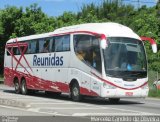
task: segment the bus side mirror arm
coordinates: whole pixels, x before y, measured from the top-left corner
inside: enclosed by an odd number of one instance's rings
[[[149,41],[152,47],[152,49],[153,53],[157,53],[157,45],[154,39],[147,37],[141,37],[141,40],[144,41]]]

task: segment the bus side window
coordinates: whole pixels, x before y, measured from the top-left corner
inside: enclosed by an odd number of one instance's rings
[[[48,38],[44,38],[46,39],[43,39],[40,41],[39,42],[41,46],[39,47],[42,48],[38,50],[43,53],[48,53],[49,51],[50,39]]]
[[[55,52],[55,37],[52,37],[50,41],[50,50],[51,52]]]
[[[48,52],[51,52],[52,50],[52,42],[53,38],[47,38],[48,44]]]
[[[97,37],[89,35],[85,35],[81,34],[82,35],[74,35],[74,49],[77,57],[82,61],[87,64],[91,66],[101,73],[102,72],[101,69],[102,71],[101,59],[100,48],[99,39]]]
[[[76,56],[85,63],[89,65],[93,64],[92,63],[92,56],[90,50],[91,52],[91,36],[89,35],[84,35],[80,34],[82,35],[74,35],[74,45]]]
[[[101,73],[102,71],[101,58],[100,47],[100,43],[98,38],[94,37],[92,39],[92,54],[93,58],[92,62],[92,66]]]
[[[7,50],[7,56],[10,56],[10,54]]]
[[[20,55],[20,51],[19,51],[18,47],[13,47],[13,54],[16,55]]]
[[[69,51],[70,49],[70,35],[62,35],[64,36],[59,36],[55,37],[55,51],[58,52]]]
[[[30,40],[32,41],[29,41],[27,53],[30,54],[36,53],[37,51],[36,52],[37,48],[37,42],[39,41],[35,40]]]
[[[38,53],[43,53],[44,51],[45,46],[44,48],[45,44],[45,42],[44,38],[43,38],[39,39],[38,43],[39,41],[39,45],[38,48],[39,46]]]
[[[27,48],[24,52],[25,47],[23,46],[20,47],[21,51],[21,55],[22,53],[26,54],[27,50]]]
[[[10,46],[7,51],[7,56],[10,56],[10,53],[8,52],[12,52],[12,48]]]
[[[31,41],[28,42],[27,54],[30,54],[31,52]]]
[[[69,51],[70,49],[70,37],[71,36],[67,35],[63,37],[63,51]]]

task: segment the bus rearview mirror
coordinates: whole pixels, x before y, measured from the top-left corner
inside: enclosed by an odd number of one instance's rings
[[[152,44],[152,49],[153,53],[157,53],[157,44]]]
[[[101,38],[100,44],[102,49],[106,49],[108,46],[107,40],[105,35],[103,34],[102,33]]]
[[[149,41],[152,47],[152,49],[153,53],[157,53],[157,45],[154,39],[147,37],[141,37],[141,40],[144,41]]]

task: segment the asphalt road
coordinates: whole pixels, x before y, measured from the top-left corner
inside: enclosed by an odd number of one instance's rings
[[[91,121],[91,116],[149,116],[147,115],[154,116],[159,116],[160,118],[160,100],[158,99],[151,98],[141,99],[121,99],[121,101],[117,104],[110,104],[108,100],[93,98],[87,98],[85,99],[81,102],[73,102],[68,96],[64,94],[59,97],[56,97],[45,95],[44,92],[39,92],[35,94],[31,95],[25,95],[15,94],[13,88],[8,87],[1,84],[0,87],[0,116],[40,116],[48,116],[52,117],[63,116],[74,117],[73,121],[77,121],[77,122],[81,120],[86,121]],[[82,119],[76,119],[78,118],[76,117],[80,118]]]

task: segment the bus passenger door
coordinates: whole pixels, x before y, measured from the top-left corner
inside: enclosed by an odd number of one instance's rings
[[[80,90],[81,94],[85,95],[89,95],[90,97],[91,93],[91,72],[92,56],[91,46],[92,44],[92,37],[91,35],[83,34],[76,34],[73,39],[74,43],[74,53],[72,57],[74,57],[71,65],[78,71],[76,72],[79,72],[81,76],[81,79],[79,76],[79,81],[81,82],[80,85]]]
[[[100,75],[101,77],[102,69],[102,64],[101,57],[100,48],[100,44],[99,39],[98,39],[95,37],[93,37],[92,40],[92,67],[91,74],[92,72],[91,83],[91,88],[93,95],[97,95],[96,94],[100,95],[100,90],[101,86],[100,88],[101,84],[100,86],[101,82],[100,84],[99,79],[97,79]]]

